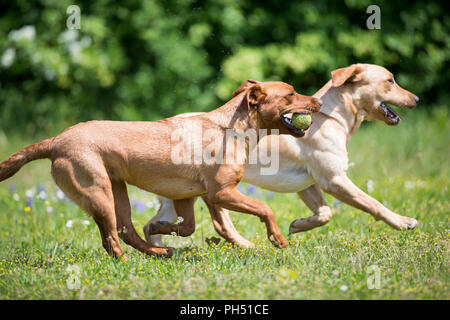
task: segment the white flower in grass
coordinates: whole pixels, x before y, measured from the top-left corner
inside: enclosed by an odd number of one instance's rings
[[[416,180],[418,181],[406,181],[404,184],[405,188],[410,189],[412,189],[418,187],[427,187],[427,183],[425,181],[421,180]]]
[[[56,196],[59,200],[63,200],[65,197],[65,195],[63,191],[59,189],[57,189],[56,192]]]
[[[339,272],[338,270],[333,270],[332,273],[334,276],[338,276]]]
[[[171,232],[172,237],[173,236],[177,236],[176,232]]]
[[[406,181],[405,184],[405,188],[409,189],[413,189],[415,187],[415,183],[412,181]]]
[[[180,216],[178,216],[177,219],[177,223],[182,223],[184,220],[184,218]]]
[[[344,285],[343,284],[340,288],[341,291],[347,291],[348,290],[348,286]]]
[[[33,197],[35,193],[35,190],[33,189],[27,189],[25,195],[26,193],[26,197],[30,198],[34,198]]]
[[[15,201],[19,201],[20,200],[20,196],[16,193],[13,194],[13,198]]]
[[[42,199],[44,200],[48,198],[47,193],[44,191],[40,191],[37,197],[38,199]]]
[[[51,206],[47,206],[46,209],[47,213],[51,213],[50,214],[54,212],[54,210]]]
[[[159,200],[155,197],[150,201],[146,203],[147,207],[152,209],[159,210],[160,206],[160,204]]]
[[[372,180],[368,180],[367,183],[367,189],[368,193],[372,193],[374,190],[374,182]]]
[[[65,225],[66,227],[71,228],[73,225],[73,220],[68,220]]]
[[[88,220],[83,220],[83,224],[86,225],[90,225],[90,221]]]

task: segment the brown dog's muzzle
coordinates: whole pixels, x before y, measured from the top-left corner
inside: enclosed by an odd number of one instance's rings
[[[316,98],[312,98],[308,103],[301,105],[294,104],[287,106],[286,110],[282,112],[280,119],[283,125],[288,129],[290,133],[296,137],[302,137],[305,135],[305,131],[309,129],[309,127],[303,130],[295,127],[292,121],[292,117],[294,113],[306,114],[310,114],[314,113],[319,112],[322,105],[322,101]]]

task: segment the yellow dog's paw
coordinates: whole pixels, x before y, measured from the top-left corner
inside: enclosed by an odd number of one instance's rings
[[[418,225],[418,221],[416,219],[407,217],[402,217],[402,219],[399,230],[409,230],[413,229]]]

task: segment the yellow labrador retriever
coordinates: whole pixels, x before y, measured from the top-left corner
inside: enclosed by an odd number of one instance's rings
[[[270,144],[279,145],[280,167],[276,175],[260,175],[260,165],[250,164],[245,165],[243,181],[277,192],[291,193],[295,191],[314,214],[310,217],[293,221],[290,226],[290,233],[302,232],[325,224],[332,218],[332,211],[325,201],[321,189],[348,204],[371,214],[375,219],[383,221],[395,229],[413,229],[417,224],[416,220],[393,212],[355,186],[345,173],[348,168],[347,143],[364,120],[380,120],[389,125],[396,125],[402,120],[387,103],[403,108],[413,108],[419,100],[417,96],[402,88],[395,82],[393,74],[381,66],[366,64],[355,64],[348,67],[335,70],[331,73],[332,79],[313,96],[324,101],[320,112],[312,115],[313,123],[303,138],[296,138],[288,135],[268,136],[260,140],[258,147],[263,149],[270,148]],[[228,241],[237,245],[248,247],[253,245],[238,233],[234,227],[226,210],[207,202],[216,231]],[[157,215],[149,221],[160,220],[172,221],[177,218],[171,200],[160,198],[161,206]],[[147,241],[156,245],[162,245],[160,236],[148,234],[146,225],[144,231]]]

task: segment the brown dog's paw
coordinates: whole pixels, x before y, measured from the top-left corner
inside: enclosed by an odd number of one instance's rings
[[[120,257],[119,256],[120,261],[125,262],[129,261],[128,257],[123,253]]]
[[[275,247],[280,248],[287,248],[287,243],[283,236],[279,236],[276,238],[273,234],[268,237],[271,242]]]
[[[212,246],[214,245],[218,245],[220,243],[221,239],[213,236],[212,237],[206,238],[205,241],[208,245]]]
[[[168,258],[172,257],[174,249],[175,248],[169,247],[151,247],[150,250],[149,254],[160,257],[164,257]]]
[[[164,256],[168,258],[171,258],[173,256],[174,248],[172,247],[168,247],[164,248],[165,250],[165,254]]]

